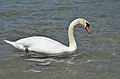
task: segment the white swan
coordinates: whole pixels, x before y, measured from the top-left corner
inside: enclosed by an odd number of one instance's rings
[[[24,38],[16,41],[17,42],[12,42],[7,40],[3,40],[7,43],[10,44],[16,48],[27,52],[30,51],[36,52],[40,53],[39,52],[43,53],[52,54],[57,54],[65,52],[72,52],[76,50],[77,48],[76,42],[74,36],[74,25],[75,27],[78,23],[79,24],[83,25],[87,32],[90,34],[89,26],[90,26],[88,21],[82,18],[78,18],[74,20],[73,20],[69,26],[68,32],[69,46],[66,46],[62,44],[61,43],[46,37],[40,36],[36,36]]]

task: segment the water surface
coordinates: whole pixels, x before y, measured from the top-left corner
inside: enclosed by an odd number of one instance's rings
[[[84,0],[71,0],[67,1],[59,0],[33,0],[35,1],[29,0],[1,0],[0,3],[0,79],[36,79],[40,78],[45,79],[97,79],[119,79],[120,77],[120,41],[120,1],[118,0],[88,0],[90,1]],[[29,55],[23,55],[24,52],[17,50],[11,46],[5,43],[3,40],[6,39],[13,41],[14,41],[21,38],[36,35],[41,35],[49,37],[53,39],[57,40],[66,45],[68,45],[67,32],[67,30],[69,23],[74,19],[80,17],[88,18],[86,19],[90,22],[91,28],[91,35],[87,34],[83,29],[84,28],[79,28],[79,24],[75,29],[75,34],[78,47],[77,51],[74,54],[66,56],[61,57],[39,58],[42,56],[37,54],[32,53]]]

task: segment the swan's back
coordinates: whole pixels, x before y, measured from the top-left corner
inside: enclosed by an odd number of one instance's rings
[[[32,37],[24,38],[17,41],[16,40],[16,44],[21,45],[25,46],[23,47],[28,47],[28,50],[38,52],[43,52],[51,54],[49,53],[53,54],[52,53],[54,54],[57,53],[66,52],[68,49],[68,47],[62,44],[61,43],[46,37],[38,36],[34,36]]]

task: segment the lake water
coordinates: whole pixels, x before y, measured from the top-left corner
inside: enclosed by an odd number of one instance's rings
[[[0,3],[0,79],[120,79],[120,0],[1,0]],[[86,19],[90,22],[91,28],[91,34],[86,33],[83,28],[79,28],[79,24],[75,29],[75,34],[78,47],[77,51],[70,55],[66,55],[61,57],[52,57],[40,58],[43,56],[31,52],[31,54],[26,55],[22,54],[25,52],[20,51],[5,43],[3,40],[7,39],[13,41],[17,40],[24,37],[32,36],[37,35],[41,35],[49,37],[53,39],[57,40],[66,45],[68,45],[67,32],[67,30],[68,26],[73,19],[77,18],[79,17],[88,18]]]

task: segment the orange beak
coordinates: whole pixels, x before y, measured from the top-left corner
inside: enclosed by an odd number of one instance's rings
[[[85,28],[88,33],[90,34],[90,31],[89,26],[86,26]]]

